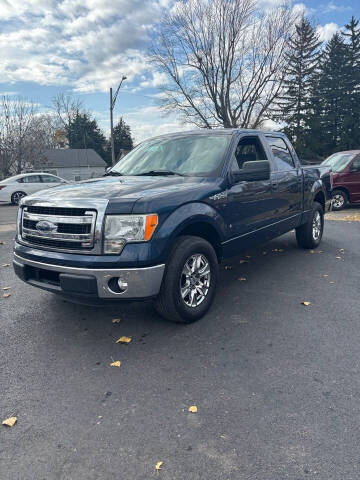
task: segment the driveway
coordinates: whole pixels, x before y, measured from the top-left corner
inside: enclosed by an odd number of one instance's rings
[[[360,476],[359,448],[360,388],[359,242],[360,222],[346,219],[328,220],[322,246],[313,253],[296,248],[295,235],[291,233],[222,265],[218,292],[211,312],[199,322],[186,326],[169,323],[160,319],[148,303],[136,303],[106,308],[93,308],[67,303],[53,295],[28,286],[16,278],[11,267],[1,267],[11,262],[13,230],[0,231],[0,281],[1,289],[0,306],[0,420],[14,415],[19,419],[13,428],[0,426],[0,479],[43,479],[90,480],[94,479],[239,480],[281,480],[285,479],[358,480]],[[16,207],[0,207],[1,222],[4,217],[14,224]],[[132,337],[130,344],[117,344],[116,340],[123,335]],[[121,368],[109,366],[111,362],[120,360]],[[191,405],[197,405],[197,413],[187,412]],[[161,471],[155,472],[156,462],[163,462]],[[348,209],[345,215],[358,213],[359,209]]]

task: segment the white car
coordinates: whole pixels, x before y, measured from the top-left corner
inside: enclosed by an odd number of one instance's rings
[[[32,194],[38,191],[61,185],[68,182],[61,178],[51,174],[45,173],[27,173],[14,176],[6,179],[0,182],[0,202],[4,202],[11,203],[15,205],[18,205],[20,201],[24,196]]]

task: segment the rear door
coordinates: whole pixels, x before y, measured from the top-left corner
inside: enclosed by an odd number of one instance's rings
[[[43,188],[49,188],[61,185],[62,182],[60,178],[52,175],[41,175],[41,179],[43,183]]]
[[[295,152],[285,138],[279,135],[266,135],[266,142],[272,154],[274,163],[274,173],[272,176],[272,191],[275,204],[274,221],[277,222],[277,235],[288,231],[299,225],[303,209],[303,173]]]
[[[258,181],[241,181],[230,186],[227,191],[227,201],[224,216],[228,229],[228,239],[225,243],[226,255],[233,255],[245,248],[251,247],[256,243],[261,243],[267,240],[267,227],[272,223],[273,219],[275,204],[272,194],[271,179]],[[235,148],[232,154],[230,170],[230,174],[241,169],[244,162],[263,160],[269,160],[261,142],[262,135],[247,135],[241,137],[237,140]]]
[[[29,195],[38,191],[44,188],[44,186],[39,175],[33,174],[35,175],[30,175],[26,176],[21,179],[21,183],[23,187],[22,190],[24,190],[27,195]]]
[[[345,176],[344,181],[344,185],[348,190],[350,194],[350,201],[355,202],[360,202],[360,155],[358,155],[351,163],[349,166],[348,171]]]

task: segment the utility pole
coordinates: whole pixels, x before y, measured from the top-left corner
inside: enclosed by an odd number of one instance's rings
[[[113,97],[112,88],[110,88],[110,125],[111,133],[110,131],[111,145],[111,149],[112,165],[116,164],[115,163],[114,141],[113,130],[113,112],[117,97],[121,86],[123,82],[128,77],[124,76],[123,76],[117,89],[114,96]]]

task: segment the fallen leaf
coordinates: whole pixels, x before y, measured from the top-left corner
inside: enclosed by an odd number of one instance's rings
[[[244,277],[241,277],[240,276],[239,281],[245,281],[248,280]]]
[[[267,255],[267,252],[265,251],[262,252],[263,255]]]
[[[155,466],[155,470],[157,471],[161,470],[162,464],[163,466],[163,461],[158,461],[160,462],[157,462]]]
[[[328,274],[324,274],[323,277],[328,277]]]
[[[114,362],[110,363],[110,366],[115,367],[120,367],[121,365],[121,361],[112,361]]]
[[[11,265],[9,264],[3,264],[2,267],[8,267]]]
[[[306,306],[312,305],[311,304],[311,302],[307,301],[302,301],[301,303]]]
[[[9,426],[9,427],[13,427],[17,421],[17,417],[10,417],[6,419],[2,422],[2,425]]]
[[[328,282],[331,284],[332,284],[336,283],[333,281]]]
[[[318,251],[319,254],[323,253],[325,253],[321,250]]]
[[[8,290],[12,287],[3,287],[4,292],[6,290]]]
[[[342,248],[340,249],[339,250],[340,253],[344,253],[346,251]]]
[[[11,296],[11,294],[9,293],[5,293],[4,295],[3,293],[3,298],[7,298]]]
[[[225,270],[232,270],[233,267],[229,265],[226,265],[225,268]]]
[[[243,259],[239,261],[240,264],[249,263],[247,260],[243,260]]]
[[[246,258],[250,259],[251,257],[252,256],[246,255]]]
[[[190,406],[188,409],[189,412],[193,413],[197,413],[198,409],[197,410],[197,406],[193,405],[194,406]]]
[[[117,319],[113,319],[112,322],[113,323],[120,323],[121,319],[119,318],[115,318]]]
[[[316,252],[314,250],[309,250],[311,251],[308,253],[313,254]]]
[[[4,245],[6,244],[2,241],[0,241],[0,245]]]
[[[340,256],[336,256],[337,259],[342,259],[342,257]]]
[[[119,338],[116,342],[117,343],[130,343],[132,339],[131,337],[123,336]]]

